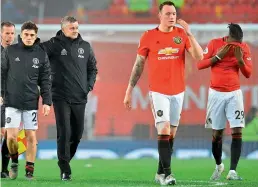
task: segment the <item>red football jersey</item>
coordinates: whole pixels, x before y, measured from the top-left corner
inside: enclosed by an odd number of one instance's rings
[[[251,74],[252,64],[250,50],[247,44],[246,43],[242,43],[232,42],[231,44],[235,46],[240,46],[243,52],[243,58],[245,63],[246,64],[240,67],[239,66],[237,60],[235,57],[234,52],[234,48],[233,46],[223,59],[211,67],[211,78],[210,87],[218,91],[224,92],[228,92],[240,89],[239,70],[240,68],[240,70],[245,77],[249,78]],[[208,45],[204,51],[204,59],[199,62],[198,65],[198,69],[203,69],[211,66],[210,58],[216,55],[219,50],[224,46],[228,44],[230,44],[226,42],[226,37],[215,39],[214,39],[210,41]]]
[[[149,83],[150,90],[164,94],[170,95],[174,95],[183,92],[185,89],[184,73],[185,65],[185,49],[189,49],[191,46],[188,37],[183,29],[176,27],[174,27],[173,31],[169,32],[162,32],[157,28],[147,31],[143,35],[140,40],[137,54],[148,58],[148,63],[149,67],[148,71]]]

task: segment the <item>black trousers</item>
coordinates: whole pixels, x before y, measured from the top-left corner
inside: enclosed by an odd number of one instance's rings
[[[71,174],[70,161],[72,159],[76,152],[78,146],[83,134],[84,126],[84,118],[85,108],[86,104],[70,104],[67,102],[63,100],[59,100],[57,101],[53,101],[54,110],[55,114],[57,131],[57,146],[58,164],[60,168],[61,172],[61,174],[64,173]]]
[[[5,105],[1,105],[1,128],[4,127],[5,127]]]
[[[10,158],[9,157],[9,151],[7,145],[7,140],[6,133],[5,133],[3,142],[2,143],[1,153],[2,157],[2,162],[0,163],[2,163],[1,167],[2,165],[1,171],[4,172],[2,171],[6,172],[7,170]],[[1,105],[1,128],[5,127],[5,105]],[[2,139],[0,140],[1,142],[2,140]]]

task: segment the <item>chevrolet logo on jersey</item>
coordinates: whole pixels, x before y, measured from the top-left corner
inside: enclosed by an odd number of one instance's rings
[[[179,51],[179,49],[177,48],[168,47],[164,49],[160,49],[158,52],[159,55],[168,55],[177,54]]]

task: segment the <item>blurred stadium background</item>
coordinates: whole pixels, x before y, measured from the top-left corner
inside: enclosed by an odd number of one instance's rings
[[[156,141],[156,132],[149,104],[148,93],[147,71],[145,71],[138,85],[133,91],[133,109],[130,113],[124,109],[123,99],[132,67],[134,63],[139,39],[141,35],[145,30],[158,26],[157,5],[163,0],[1,0],[1,13],[2,21],[11,21],[17,24],[17,34],[19,34],[20,26],[24,21],[31,20],[39,24],[39,36],[42,41],[50,39],[60,28],[59,22],[64,15],[75,15],[80,22],[80,31],[84,39],[89,41],[93,46],[98,62],[99,73],[94,91],[90,93],[85,115],[85,129],[80,149],[76,155],[76,159],[97,158],[125,158],[158,157]],[[210,39],[217,37],[221,37],[227,34],[227,23],[233,22],[240,23],[244,31],[244,39],[251,47],[253,62],[253,76],[248,80],[241,76],[242,89],[244,94],[245,104],[245,110],[247,127],[243,134],[244,140],[242,156],[251,159],[258,159],[258,64],[258,0],[174,0],[179,13],[179,17],[191,24],[191,28],[199,43],[204,49]],[[175,145],[174,157],[181,158],[212,158],[210,149],[211,145],[211,131],[204,129],[205,113],[210,75],[209,70],[197,72],[196,62],[187,56],[186,65],[186,80],[187,86],[182,117]],[[51,159],[56,158],[56,132],[54,114],[53,109],[49,117],[43,117],[39,112],[38,149],[38,159]],[[227,129],[223,149],[224,157],[230,157],[231,130]]]

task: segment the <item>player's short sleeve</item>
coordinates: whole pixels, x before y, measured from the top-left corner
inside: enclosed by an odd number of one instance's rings
[[[243,57],[245,62],[250,63],[252,62],[251,53],[249,46],[246,44],[244,48],[244,52]]]
[[[148,37],[148,31],[147,31],[141,36],[140,41],[138,47],[137,54],[142,56],[147,57],[149,52]]]
[[[203,52],[204,58],[204,59],[208,59],[212,57],[214,49],[214,40],[211,40],[206,47]]]

